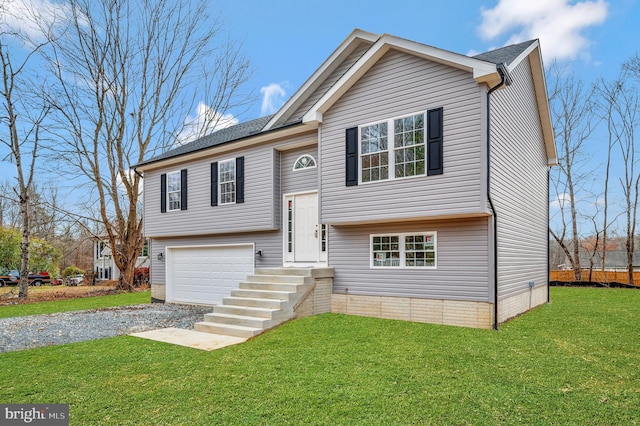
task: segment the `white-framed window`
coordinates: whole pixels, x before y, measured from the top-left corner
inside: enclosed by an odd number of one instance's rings
[[[316,168],[317,166],[315,159],[311,155],[307,154],[306,154],[299,157],[294,164],[293,171],[301,170],[309,168]]]
[[[425,175],[425,113],[420,113],[391,119],[368,125],[360,126],[359,137],[360,182],[365,183],[391,179]]]
[[[416,268],[429,269],[435,269],[437,266],[437,237],[436,232],[417,232],[419,233],[383,234],[370,235],[370,268],[397,268],[412,269]]]
[[[236,159],[229,159],[231,160],[219,161],[219,177],[218,181],[219,185],[220,200],[220,204],[232,204],[236,202]]]
[[[175,211],[181,209],[181,171],[174,171],[176,172],[167,173],[167,187],[168,207],[168,211]]]

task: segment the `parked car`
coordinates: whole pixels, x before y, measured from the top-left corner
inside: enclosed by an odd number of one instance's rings
[[[84,280],[84,275],[82,274],[78,274],[73,276],[68,277],[67,281],[67,285],[70,286],[77,286],[83,284]]]
[[[6,285],[15,285],[19,284],[20,276],[20,272],[17,270],[11,270],[6,273],[1,275],[0,276],[0,287]],[[48,272],[42,272],[38,274],[32,273],[31,272],[28,276],[29,285],[34,285],[39,286],[51,283],[51,279]]]
[[[51,285],[62,285],[64,282],[62,278],[61,277],[57,277],[52,280]]]

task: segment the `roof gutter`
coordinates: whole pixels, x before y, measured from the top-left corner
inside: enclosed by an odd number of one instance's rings
[[[500,88],[511,84],[512,80],[507,69],[506,65],[502,63],[498,65],[497,70],[500,75],[501,81],[495,86],[489,89],[487,93],[487,183],[487,197],[492,214],[493,220],[493,248],[494,260],[493,264],[494,282],[494,319],[493,328],[498,331],[498,244],[497,239],[498,235],[497,230],[498,223],[497,216],[497,212],[494,206],[491,195],[491,118],[491,101],[490,95],[496,90]]]
[[[198,155],[205,151],[219,149],[222,147],[227,148],[229,145],[252,141],[252,138],[257,143],[261,143],[270,138],[275,138],[299,132],[296,128],[298,127],[304,130],[310,127],[301,121],[298,121],[276,128],[260,131],[222,142],[209,146],[205,146],[191,151],[187,151],[176,155],[162,158],[155,157],[129,167],[133,169],[141,169],[144,173],[145,169],[161,167],[168,163],[179,161],[189,160],[191,156]]]

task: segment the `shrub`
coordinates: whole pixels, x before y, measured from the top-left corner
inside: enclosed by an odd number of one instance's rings
[[[62,275],[64,277],[66,277],[79,274],[83,274],[86,272],[85,271],[75,266],[69,266],[63,270]]]
[[[134,274],[134,286],[136,287],[147,286],[149,282],[149,268],[147,267],[140,267],[135,269]]]

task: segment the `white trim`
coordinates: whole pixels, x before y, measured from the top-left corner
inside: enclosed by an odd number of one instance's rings
[[[313,190],[311,191],[302,191],[283,194],[282,199],[282,230],[283,237],[282,241],[283,259],[283,266],[326,266],[327,263],[329,247],[328,242],[328,224],[327,227],[327,242],[326,251],[322,253],[321,246],[321,234],[320,213],[318,210],[318,223],[316,224],[319,235],[317,239],[317,247],[318,257],[317,262],[295,262],[295,234],[292,235],[293,239],[292,244],[292,253],[288,252],[288,202],[290,198],[293,203],[293,216],[292,221],[294,234],[295,232],[295,197],[305,195],[316,194],[318,209],[320,208],[319,190]]]
[[[375,43],[379,39],[379,35],[364,31],[356,28],[338,47],[305,82],[281,108],[276,113],[265,126],[263,130],[271,129],[275,124],[289,113],[293,113],[317,88],[333,70],[335,70],[348,55],[359,45],[361,41],[367,41],[371,43]],[[321,122],[323,117],[320,115],[315,117],[316,121]]]
[[[218,206],[229,205],[235,205],[237,196],[237,178],[236,161],[236,157],[228,159],[218,161],[218,172],[217,183],[218,187],[216,192],[218,196]],[[233,181],[234,187],[234,193],[233,202],[223,202],[222,191],[222,185],[227,183],[231,183],[231,181],[222,182],[221,176],[222,174],[222,163],[233,163],[233,173],[234,177]]]
[[[377,62],[386,53],[392,49],[398,50],[420,57],[470,72],[478,84],[483,83],[493,86],[501,81],[496,65],[492,63],[408,40],[385,34],[332,86],[310,109],[303,117],[303,123],[311,123],[318,122],[322,117],[317,114],[323,114]]]
[[[317,162],[313,156],[314,155],[308,154],[303,154],[297,158],[293,165],[292,171],[296,172],[301,170],[317,168]],[[307,165],[305,166],[300,168],[296,168],[296,166],[300,160],[305,157],[309,157],[312,161],[313,163],[312,167]]]
[[[182,174],[180,169],[176,171],[168,172],[166,174],[166,211],[169,212],[176,211],[180,211],[182,206],[181,207],[182,196],[181,191],[182,193]],[[178,174],[179,187],[178,191],[169,191],[169,185],[170,175],[175,175]],[[177,208],[171,208],[170,193],[175,193],[177,192],[180,196],[178,201],[179,207]]]
[[[433,270],[437,269],[438,254],[437,241],[437,231],[422,231],[420,232],[408,232],[396,233],[392,232],[369,235],[369,251],[370,269],[399,270],[397,269],[408,270]],[[435,257],[433,266],[406,266],[406,254],[404,238],[408,236],[433,236],[434,240],[433,244]],[[373,241],[374,237],[398,237],[399,253],[400,254],[398,266],[375,266],[373,262]]]
[[[408,179],[419,177],[426,177],[427,159],[428,154],[427,151],[427,111],[418,112],[394,117],[384,120],[369,123],[358,126],[358,184],[363,185],[374,184],[380,182],[392,181]],[[395,151],[406,147],[395,148],[395,120],[417,116],[422,114],[423,120],[423,141],[422,145],[424,149],[424,173],[407,176],[395,177]],[[378,152],[387,152],[388,156],[388,178],[372,181],[362,182],[362,148],[361,144],[362,128],[371,126],[383,123],[387,123],[387,150]],[[420,144],[416,144],[415,146],[420,146]]]

